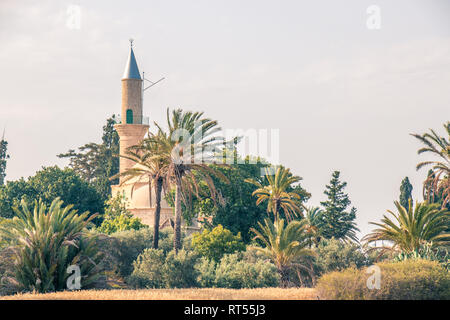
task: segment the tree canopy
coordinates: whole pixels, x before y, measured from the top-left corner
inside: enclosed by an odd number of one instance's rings
[[[0,216],[8,218],[15,216],[13,208],[18,205],[22,198],[30,204],[37,200],[41,199],[44,204],[49,206],[55,198],[59,197],[66,205],[72,204],[76,210],[80,213],[88,211],[92,214],[97,213],[103,213],[103,209],[104,203],[100,194],[89,183],[84,180],[73,170],[69,168],[62,169],[56,166],[51,167],[44,167],[33,176],[26,179],[22,178],[16,181],[8,181],[5,186],[0,187]]]

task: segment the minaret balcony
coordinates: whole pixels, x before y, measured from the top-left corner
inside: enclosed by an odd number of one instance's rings
[[[145,125],[149,125],[149,117],[145,116],[131,116],[127,115],[123,120],[120,114],[118,117],[118,123],[121,124],[134,124]]]

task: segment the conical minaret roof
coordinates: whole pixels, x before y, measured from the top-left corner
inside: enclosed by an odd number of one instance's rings
[[[122,79],[141,79],[140,73],[137,64],[133,50],[132,43],[131,41],[131,43],[130,50],[125,70]]]

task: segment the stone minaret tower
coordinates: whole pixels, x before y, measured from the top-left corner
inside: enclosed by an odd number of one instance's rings
[[[130,40],[130,50],[125,70],[122,79],[122,95],[121,118],[121,123],[114,125],[120,137],[120,154],[125,154],[126,149],[131,146],[138,144],[143,139],[149,128],[149,125],[145,123],[143,115],[143,81],[140,75],[133,50],[132,40]],[[120,172],[123,172],[134,165],[133,161],[124,158],[120,158]]]

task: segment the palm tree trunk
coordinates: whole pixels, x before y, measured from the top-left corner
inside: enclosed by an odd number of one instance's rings
[[[176,180],[175,201],[175,214],[174,235],[174,247],[176,254],[180,248],[181,250],[181,217],[182,213],[181,208],[181,181],[177,176]]]
[[[289,283],[289,268],[285,266],[281,266],[280,268],[279,266],[279,271],[281,278],[281,286],[285,288],[288,287]]]
[[[155,197],[156,199],[156,206],[154,216],[154,229],[153,242],[153,246],[156,250],[158,248],[159,236],[160,215],[161,207],[161,200],[162,184],[163,182],[161,178],[159,178],[156,183]]]
[[[275,222],[278,221],[279,217],[278,212],[278,203],[276,200],[274,203],[274,220]]]

